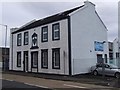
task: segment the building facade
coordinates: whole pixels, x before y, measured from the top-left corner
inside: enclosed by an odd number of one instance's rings
[[[88,73],[91,66],[102,62],[103,58],[106,58],[104,62],[108,63],[107,58],[109,54],[108,55],[107,29],[95,10],[95,5],[88,1],[84,1],[84,5],[56,14],[52,16],[35,21],[29,23],[19,28],[15,29],[11,29],[10,60],[9,66],[10,64],[10,70],[29,72],[44,73],[56,74],[71,75],[86,73]]]
[[[8,70],[9,68],[9,49],[11,48],[5,47],[7,48],[3,47],[0,47],[0,68],[2,68],[4,70]]]
[[[120,58],[119,45],[119,41],[117,37],[115,40],[114,38],[113,45],[113,56],[114,64],[118,66],[119,68],[120,66]]]
[[[109,62],[110,64],[114,64],[114,60],[113,53],[113,42],[108,42],[109,50],[109,58],[108,56]]]

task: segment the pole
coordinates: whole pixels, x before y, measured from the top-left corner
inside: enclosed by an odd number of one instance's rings
[[[5,47],[4,51],[5,49],[4,53],[5,51],[4,56],[4,60],[2,60],[3,62],[3,71],[5,71],[5,65],[7,61],[7,47],[6,49],[7,43],[7,25],[1,24],[0,23],[1,26],[5,26],[5,43],[4,41],[5,45]]]
[[[104,54],[105,50],[104,51],[105,47],[104,49],[104,43],[106,43],[106,41],[103,41],[103,54],[102,67],[102,75],[104,80],[105,76],[105,62],[104,64],[105,58],[105,54],[104,56],[105,52]]]
[[[7,59],[7,46],[6,48],[7,44],[7,25],[5,25],[6,29],[5,38],[5,59],[4,63],[5,61],[4,65],[5,63],[4,67],[4,72],[6,70],[6,66],[7,64],[6,63],[8,62]]]
[[[103,76],[102,74],[104,80],[105,75],[104,71],[105,73],[105,68],[104,59],[103,57],[102,64],[102,72]]]
[[[7,25],[5,25],[6,29],[5,40],[5,49],[7,45]]]
[[[7,41],[7,25],[1,24],[0,23],[1,26],[5,26],[5,31],[6,29],[5,34],[5,41],[4,44],[5,42],[5,47],[6,49]]]

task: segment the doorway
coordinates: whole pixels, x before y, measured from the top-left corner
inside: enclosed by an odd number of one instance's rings
[[[28,51],[24,51],[24,55],[23,66],[23,70],[24,72],[28,72]]]
[[[104,55],[105,63],[107,63],[107,54]]]
[[[103,60],[102,55],[103,54],[97,54],[97,63],[102,63]]]

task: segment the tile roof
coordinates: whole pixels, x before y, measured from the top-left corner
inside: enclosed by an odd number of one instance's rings
[[[27,30],[33,28],[43,25],[53,22],[64,19],[66,19],[69,15],[71,13],[74,11],[76,11],[78,9],[83,7],[84,5],[77,7],[63,12],[50,16],[36,21],[24,27],[20,28],[17,30],[11,33],[14,33],[12,34],[19,32]]]

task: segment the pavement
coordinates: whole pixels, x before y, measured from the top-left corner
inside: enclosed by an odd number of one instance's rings
[[[81,90],[120,90],[120,88],[118,87],[120,84],[119,80],[114,78],[115,77],[106,77],[103,79],[104,78],[100,76],[96,77],[91,75],[85,75],[69,76],[57,75],[41,74],[29,73],[21,72],[17,72],[7,71],[9,72],[4,72],[2,76],[2,79],[7,80],[12,80],[17,82],[26,83],[33,86],[43,87],[46,88],[55,89],[55,90],[63,88],[77,88]]]

